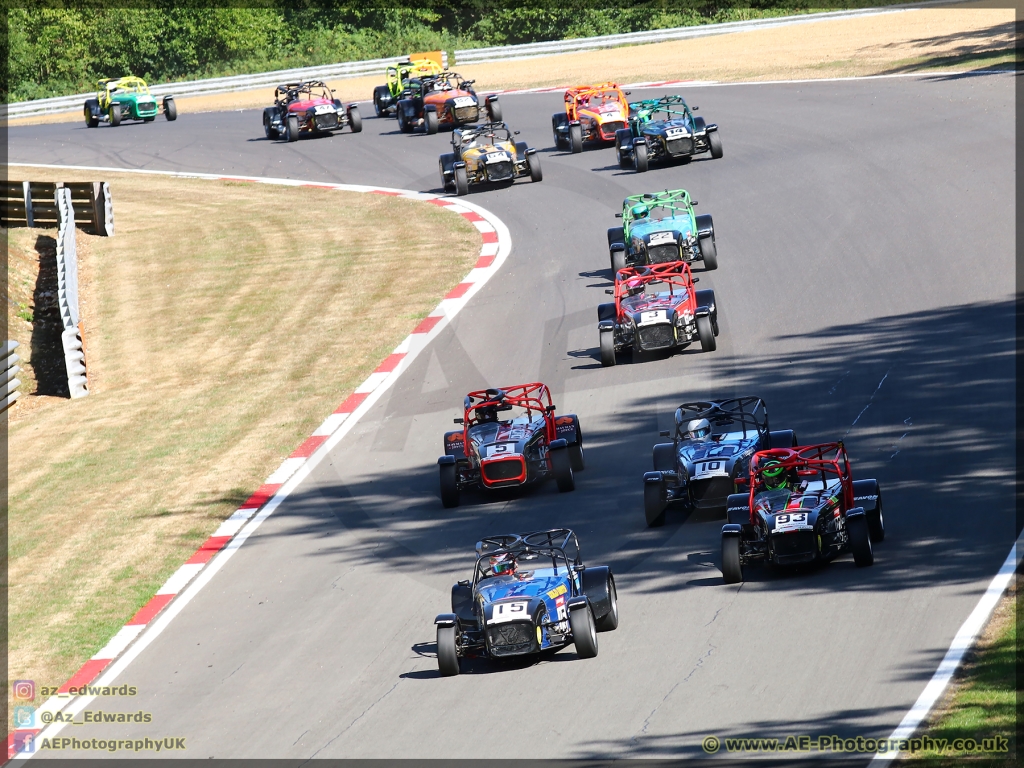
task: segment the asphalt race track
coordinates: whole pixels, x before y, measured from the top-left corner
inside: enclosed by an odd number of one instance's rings
[[[138,687],[137,697],[94,701],[93,710],[153,713],[150,725],[75,726],[77,738],[187,737],[187,757],[567,757],[701,756],[704,736],[889,735],[916,699],[1014,541],[1014,82],[1012,74],[692,88],[678,91],[721,127],[725,156],[636,174],[618,169],[612,148],[572,155],[551,149],[550,115],[562,105],[560,93],[501,96],[505,120],[542,154],[544,181],[470,194],[508,224],[514,244],[507,264],[334,451],[118,680]],[[887,531],[872,568],[857,569],[849,555],[818,571],[784,575],[751,565],[743,586],[725,586],[718,568],[721,520],[670,511],[663,529],[644,526],[641,477],[651,464],[651,447],[681,401],[749,395],[767,399],[773,429],[794,428],[803,443],[845,438],[857,477],[877,477],[883,489]],[[439,191],[437,156],[448,148],[448,134],[406,136],[363,104],[364,132],[284,144],[263,139],[260,111],[182,115],[178,121],[87,129],[80,123],[10,128],[9,160],[283,177]],[[459,678],[438,677],[432,618],[449,610],[449,586],[469,574],[475,541],[483,535],[556,526],[576,529],[588,564],[610,563],[618,579],[621,619],[619,630],[601,635],[598,658],[578,661],[572,647],[531,664],[467,663]],[[697,275],[717,293],[721,331],[717,349],[601,369],[595,310],[611,283],[605,236],[624,195],[684,186],[715,219],[720,269]],[[442,510],[435,461],[467,390],[538,380],[551,386],[560,411],[580,414],[588,462],[573,494],[559,494],[551,482],[525,494],[465,497],[460,509]]]

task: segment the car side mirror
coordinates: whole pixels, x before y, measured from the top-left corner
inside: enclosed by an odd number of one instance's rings
[[[671,435],[669,430],[660,430],[659,435],[663,437],[667,437]]]
[[[471,582],[468,580],[459,580],[458,585],[462,587],[466,587],[470,586]]]
[[[452,421],[456,424],[464,424],[464,419],[462,418],[456,418]]]
[[[609,295],[614,295],[614,290],[612,289],[605,289],[605,293]]]
[[[544,409],[548,412],[554,412],[556,409],[556,405],[552,404],[549,405]]]
[[[620,218],[620,220],[623,216],[623,214],[621,213],[616,213],[615,216],[616,218]]]
[[[631,95],[631,91],[623,91],[624,95],[628,96]]]
[[[577,573],[581,573],[585,570],[586,566],[583,564],[577,564],[573,565],[573,571]]]
[[[699,277],[694,277],[692,280],[693,283],[698,283],[700,279]]]
[[[696,206],[698,205],[698,201],[694,200],[691,200],[690,203],[692,206]]]
[[[692,106],[691,109],[691,111],[695,112],[699,110],[699,107],[697,106]]]
[[[519,135],[520,133],[520,131],[516,130],[517,131],[513,131],[513,135]]]

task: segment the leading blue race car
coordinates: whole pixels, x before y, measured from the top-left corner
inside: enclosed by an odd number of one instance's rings
[[[574,644],[579,658],[594,658],[598,653],[597,632],[615,630],[618,625],[617,598],[613,574],[608,566],[583,566],[577,536],[570,529],[554,529],[523,534],[511,534],[488,537],[477,543],[477,559],[472,580],[460,581],[452,587],[452,612],[436,616],[438,667],[444,677],[460,673],[460,660],[467,657],[504,658],[529,655]]]

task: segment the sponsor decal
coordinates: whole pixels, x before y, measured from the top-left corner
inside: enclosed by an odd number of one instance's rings
[[[564,584],[562,584],[557,587],[547,592],[548,598],[553,599],[559,598],[562,595],[566,594],[568,590]]]
[[[461,444],[463,441],[463,434],[458,432],[454,433],[448,434],[446,438],[449,443],[457,443]]]

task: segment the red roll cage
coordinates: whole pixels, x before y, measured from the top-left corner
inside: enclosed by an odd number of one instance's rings
[[[737,482],[750,483],[749,503],[753,522],[754,501],[755,495],[762,488],[763,472],[768,461],[776,461],[786,471],[807,479],[817,477],[827,487],[831,479],[840,478],[842,485],[842,497],[844,512],[854,507],[854,498],[851,467],[845,447],[842,441],[800,447],[773,449],[758,452],[751,458],[748,478],[737,478]]]
[[[552,403],[550,392],[546,385],[538,382],[472,392],[466,395],[464,404],[463,433],[464,445],[469,445],[468,429],[481,421],[475,415],[478,410],[485,407],[495,407],[501,410],[509,410],[514,407],[524,408],[532,422],[534,412],[541,413],[545,417],[546,436],[549,443],[555,439],[555,407]]]
[[[566,108],[566,113],[570,122],[579,121],[578,112],[580,102],[595,94],[613,92],[624,108],[628,111],[628,103],[625,96],[617,84],[612,82],[601,83],[603,84],[581,86],[567,89],[564,96]]]
[[[656,282],[667,283],[670,294],[685,292],[687,308],[694,313],[696,309],[696,298],[690,266],[685,262],[679,261],[623,268],[616,273],[614,292],[616,315],[622,321],[621,301],[633,295],[649,283]]]

